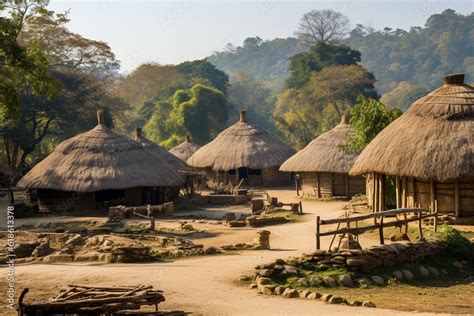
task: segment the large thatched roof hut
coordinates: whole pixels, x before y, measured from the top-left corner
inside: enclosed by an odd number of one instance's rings
[[[375,211],[383,210],[389,202],[386,196],[387,177],[394,179],[396,192],[395,203],[397,207],[416,206],[445,213],[453,213],[457,216],[474,215],[474,88],[464,83],[464,74],[445,76],[445,84],[413,103],[405,113],[382,131],[366,148],[357,159],[350,174],[368,174],[367,186],[369,202]]]
[[[341,196],[348,198],[358,193],[365,193],[365,179],[361,176],[349,176],[348,173],[359,153],[349,153],[344,148],[347,144],[349,135],[354,132],[348,121],[346,116],[343,116],[340,124],[327,132],[317,137],[304,148],[291,157],[281,165],[280,171],[291,172],[296,172],[299,177],[299,183],[304,196],[323,198]]]
[[[185,162],[200,148],[200,146],[192,142],[189,136],[190,135],[186,135],[185,141],[182,143],[172,148],[171,148],[169,152]]]
[[[102,209],[114,203],[137,205],[148,204],[159,204],[174,198],[180,185],[184,182],[183,178],[163,159],[155,155],[151,155],[140,143],[121,135],[109,129],[104,125],[103,112],[98,110],[98,126],[84,133],[78,135],[59,144],[51,154],[39,163],[18,182],[17,186],[23,188],[37,190],[39,206],[41,210],[85,210]]]
[[[173,154],[169,152],[164,148],[155,143],[148,139],[143,136],[141,128],[136,128],[135,132],[134,139],[142,144],[146,150],[153,154],[158,156],[164,160],[170,165],[174,167],[177,171],[186,169],[187,167],[186,162],[181,159]]]
[[[198,168],[206,168],[215,172],[217,176],[222,175],[224,183],[237,183],[244,178],[248,185],[259,184],[271,184],[289,182],[289,175],[279,171],[278,169],[281,164],[294,153],[293,149],[276,138],[266,131],[258,128],[248,123],[246,119],[246,111],[240,111],[240,121],[221,132],[215,139],[195,152],[188,160],[188,165]]]

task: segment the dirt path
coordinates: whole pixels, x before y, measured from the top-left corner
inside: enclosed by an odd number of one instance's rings
[[[40,264],[17,266],[16,271],[17,290],[28,285],[31,291],[30,295],[43,296],[47,293],[55,292],[64,285],[73,283],[132,284],[149,284],[164,291],[167,301],[161,305],[164,310],[178,309],[191,312],[195,315],[339,315],[376,315],[387,314],[404,315],[409,313],[376,309],[358,308],[330,305],[315,301],[291,300],[274,296],[270,297],[260,295],[255,291],[233,285],[232,281],[237,279],[242,273],[251,272],[255,265],[271,261],[277,258],[285,258],[314,250],[314,220],[317,214],[324,218],[336,216],[343,213],[341,209],[343,202],[312,202],[303,202],[303,208],[309,215],[310,220],[300,223],[282,225],[265,228],[271,231],[271,243],[273,251],[248,251],[233,255],[212,256],[180,260],[168,263],[99,265],[95,264],[81,265],[76,264],[64,265],[48,265]],[[285,190],[279,190],[271,193],[279,196],[281,201],[288,201],[293,197],[293,193]],[[0,268],[0,279],[5,280],[6,268]],[[366,246],[372,242],[362,239],[362,244]]]

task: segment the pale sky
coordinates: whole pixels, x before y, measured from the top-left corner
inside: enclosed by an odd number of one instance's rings
[[[50,8],[56,11],[64,11],[70,9],[70,22],[69,29],[85,37],[107,42],[121,62],[122,72],[128,72],[144,62],[157,62],[163,64],[174,64],[189,60],[200,59],[210,55],[215,51],[223,49],[228,42],[239,46],[246,37],[258,36],[264,39],[282,38],[295,35],[300,17],[311,9],[332,9],[343,13],[349,17],[353,26],[361,24],[379,29],[386,27],[407,29],[411,26],[423,26],[427,18],[434,13],[440,13],[449,7],[462,14],[468,14],[474,11],[474,0],[410,0],[394,1],[383,0],[289,1],[263,0],[243,1],[218,1],[180,0],[172,1],[144,0],[140,1],[90,0],[51,0]]]

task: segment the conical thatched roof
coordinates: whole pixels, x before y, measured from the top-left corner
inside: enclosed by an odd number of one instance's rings
[[[353,131],[347,120],[346,116],[343,116],[341,123],[332,129],[316,138],[300,151],[291,157],[280,166],[280,171],[295,172],[323,172],[348,173],[359,153],[349,153],[343,149],[347,145],[348,137]]]
[[[191,142],[189,135],[187,135],[185,141],[182,143],[170,149],[170,154],[171,153],[182,160],[183,161],[187,161],[200,147],[200,146]]]
[[[464,83],[464,74],[446,76],[444,85],[413,103],[406,112],[382,131],[364,150],[358,158],[352,169],[350,174],[361,174],[369,172],[378,172],[392,175],[411,176],[427,180],[444,181],[465,176],[474,176],[474,88]]]
[[[191,156],[188,160],[188,165],[199,168],[210,167],[214,170],[229,170],[244,167],[255,169],[261,169],[270,167],[279,166],[289,157],[294,153],[293,149],[268,133],[268,132],[255,127],[246,122],[246,112],[241,110],[241,117],[240,121],[221,132],[212,142],[202,147]]]
[[[141,144],[129,138],[122,136],[107,128],[103,123],[103,111],[98,111],[99,124],[93,129],[60,143],[51,154],[39,163],[18,182],[18,187],[34,189],[48,189],[78,192],[90,192],[111,189],[122,189],[146,186],[178,186],[182,184],[182,177],[164,160],[147,152]]]
[[[162,147],[151,141],[143,136],[141,128],[137,128],[135,131],[135,140],[139,142],[143,145],[146,150],[153,154],[158,156],[166,161],[169,165],[173,166],[177,170],[182,170],[188,168],[185,162],[168,151]]]

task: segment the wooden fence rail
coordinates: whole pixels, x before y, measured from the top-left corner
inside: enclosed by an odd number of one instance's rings
[[[420,238],[423,239],[422,226],[422,221],[427,218],[434,217],[434,231],[437,232],[438,213],[423,213],[423,208],[402,208],[398,209],[384,211],[350,217],[322,220],[317,215],[316,224],[316,247],[319,251],[321,245],[320,242],[320,238],[324,236],[333,236],[329,249],[331,248],[336,236],[342,233],[344,237],[347,234],[352,234],[357,236],[365,232],[378,229],[379,231],[380,244],[384,244],[384,234],[383,229],[389,227],[400,227],[405,226],[405,234],[408,234],[408,223],[413,222],[418,222],[418,226]],[[337,224],[337,229],[321,232],[321,226],[331,225],[333,224]],[[373,218],[374,222],[373,225],[359,227],[359,222]],[[387,222],[383,222],[386,217],[392,217],[395,216],[395,220]],[[408,218],[407,214],[414,213],[415,217]],[[403,219],[399,219],[397,215],[403,215]],[[346,224],[346,227],[341,228],[341,224]],[[350,226],[354,223],[353,227]]]

